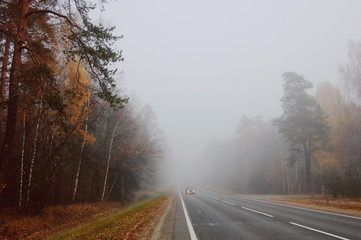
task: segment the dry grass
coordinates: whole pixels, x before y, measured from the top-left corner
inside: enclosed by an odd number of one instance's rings
[[[140,239],[146,231],[151,222],[153,222],[157,215],[159,215],[163,210],[165,203],[169,197],[168,195],[160,195],[160,196],[150,199],[144,201],[108,216],[78,227],[70,231],[53,237],[51,240],[64,240],[89,239],[106,240],[110,239],[117,240],[133,240]]]
[[[121,207],[119,203],[97,203],[93,204],[77,204],[65,206],[55,206],[44,209],[43,213],[35,216],[19,216],[15,209],[2,209],[0,215],[0,239],[8,239],[15,240],[19,239],[36,240],[45,239],[50,236],[57,233],[73,227],[80,224],[83,224],[105,215],[119,210]]]
[[[305,206],[317,209],[322,209],[329,210],[334,212],[343,213],[349,214],[357,216],[361,216],[361,198],[333,198],[329,196],[315,195],[294,195],[292,196],[274,196],[268,199],[277,202],[290,204],[292,205]]]

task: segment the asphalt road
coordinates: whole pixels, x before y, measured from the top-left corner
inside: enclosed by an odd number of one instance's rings
[[[240,196],[230,195],[224,195],[208,191],[201,189],[197,189],[196,195],[185,195],[184,190],[180,189],[177,200],[176,222],[175,223],[174,240],[212,240],[243,239],[247,240],[258,239],[288,239],[301,239],[305,240],[316,239],[361,239],[361,218],[324,212],[278,204]]]

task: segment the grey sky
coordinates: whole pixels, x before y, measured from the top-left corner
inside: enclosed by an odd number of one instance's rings
[[[108,24],[116,26],[116,33],[125,37],[118,43],[118,48],[123,50],[125,59],[118,67],[125,72],[125,85],[129,92],[134,91],[142,103],[150,104],[157,115],[158,124],[165,134],[176,159],[183,161],[192,161],[202,154],[204,146],[213,138],[232,136],[242,115],[254,116],[262,115],[269,119],[280,115],[280,100],[282,93],[282,74],[286,71],[294,71],[313,82],[315,86],[323,81],[339,82],[338,68],[347,60],[347,45],[350,40],[361,41],[361,1],[342,0],[306,1],[257,1],[225,0],[221,1],[199,0],[120,0],[108,4],[101,18]]]

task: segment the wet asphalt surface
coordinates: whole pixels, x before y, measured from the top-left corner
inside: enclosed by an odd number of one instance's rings
[[[319,240],[334,239],[361,239],[361,218],[343,216],[335,214],[328,214],[324,212],[315,211],[273,203],[237,195],[225,195],[208,191],[203,189],[197,189],[196,195],[186,195],[182,188],[177,195],[176,219],[173,240],[187,240],[191,239],[186,221],[184,212],[179,194],[181,194],[197,239],[202,240],[238,240],[243,239],[247,240],[260,239],[299,239],[306,240],[315,239]]]

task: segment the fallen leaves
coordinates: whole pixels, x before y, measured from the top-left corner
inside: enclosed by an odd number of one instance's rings
[[[66,233],[51,238],[51,240],[57,240],[64,239],[68,240],[83,239],[110,240],[108,239],[119,240],[135,240],[140,239],[145,230],[155,218],[159,214],[161,213],[164,206],[164,204],[169,197],[168,195],[162,195],[157,197],[143,201],[126,209],[120,211],[116,213],[85,225],[81,226]]]
[[[23,240],[25,239],[30,240],[42,240],[59,232],[96,219],[100,217],[111,213],[122,208],[119,203],[97,203],[95,204],[77,204],[65,206],[56,206],[45,208],[42,214],[33,216],[20,216],[16,210],[17,209],[1,209],[0,214],[0,239]]]

